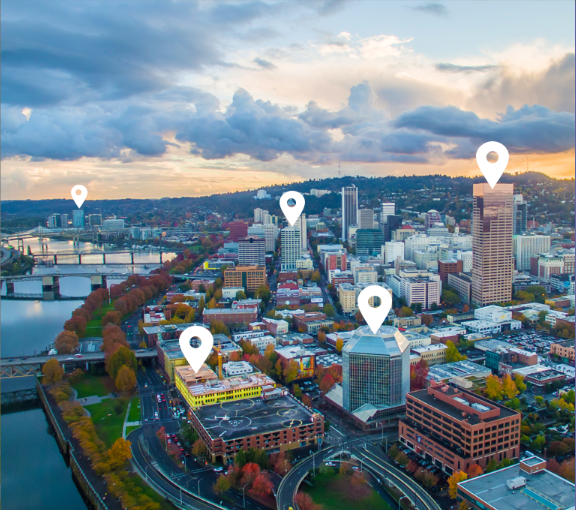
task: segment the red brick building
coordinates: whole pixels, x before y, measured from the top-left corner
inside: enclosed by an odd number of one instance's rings
[[[230,230],[230,234],[228,238],[233,241],[236,242],[243,238],[247,237],[248,225],[241,221],[234,221],[227,224],[225,228],[227,228]]]
[[[438,273],[443,283],[446,283],[448,278],[448,274],[457,274],[463,271],[463,260],[458,260],[456,261],[438,261]]]
[[[434,384],[428,388],[406,394],[406,417],[399,422],[399,435],[400,441],[423,458],[449,474],[457,470],[466,472],[471,464],[477,464],[484,468],[492,457],[499,463],[503,458],[518,459],[520,452],[520,427],[521,413],[512,410],[468,391],[450,386]]]

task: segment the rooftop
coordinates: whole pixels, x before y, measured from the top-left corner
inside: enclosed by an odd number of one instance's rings
[[[433,379],[439,381],[448,379],[452,377],[466,377],[474,375],[477,376],[486,377],[493,373],[490,369],[486,367],[470,361],[466,360],[457,362],[431,366],[427,378],[429,380]]]
[[[189,366],[181,367],[174,367],[178,377],[184,381],[193,396],[200,396],[220,393],[232,390],[240,390],[253,387],[271,385],[273,388],[275,385],[274,381],[266,375],[259,373],[255,373],[218,380],[215,373],[204,365],[199,373],[195,374],[193,369]],[[203,372],[205,366],[207,370]]]
[[[487,505],[497,510],[557,510],[574,508],[575,494],[575,485],[547,470],[544,470],[530,474],[521,469],[519,464],[487,474],[482,475],[459,483],[459,487],[467,490]],[[523,476],[526,480],[526,485],[515,490],[508,488],[506,481]]]
[[[221,438],[225,441],[292,428],[305,424],[311,424],[313,414],[310,410],[290,396],[285,395],[276,399],[267,401],[260,398],[251,398],[205,406],[193,411],[208,433],[214,439]]]
[[[368,325],[356,329],[342,350],[343,354],[358,354],[379,355],[398,356],[405,352],[409,347],[409,342],[398,329],[390,326],[381,326],[374,334]]]

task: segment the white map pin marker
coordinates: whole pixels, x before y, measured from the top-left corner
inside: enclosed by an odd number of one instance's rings
[[[196,373],[199,371],[211,352],[214,342],[213,336],[209,330],[200,326],[191,326],[183,331],[179,339],[179,344],[181,349],[189,364]],[[191,338],[199,338],[201,342],[200,347],[194,347],[190,344]]]
[[[305,200],[302,194],[295,191],[289,191],[284,193],[280,199],[280,206],[290,225],[293,226],[301,214],[304,208],[305,204]],[[288,200],[292,199],[296,202],[294,206],[288,205]]]
[[[358,297],[358,306],[362,315],[373,333],[376,333],[386,318],[392,306],[392,298],[388,290],[382,287],[376,285],[372,285],[362,290]],[[379,297],[381,302],[380,306],[375,308],[369,304],[369,299],[374,296]]]
[[[88,192],[86,187],[82,185],[77,185],[72,188],[71,193],[72,197],[76,204],[78,208],[82,208],[81,207],[87,197]],[[80,191],[80,193],[77,192]]]
[[[506,168],[509,160],[509,153],[505,146],[497,142],[492,141],[485,143],[479,147],[476,154],[477,164],[491,187],[494,188],[498,182]],[[487,160],[487,154],[494,151],[498,156],[498,162],[492,163]]]

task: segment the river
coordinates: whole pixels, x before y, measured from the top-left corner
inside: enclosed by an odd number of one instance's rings
[[[56,441],[49,433],[48,424],[41,408],[2,415],[1,427],[2,447],[2,503],[5,510],[35,509],[58,510],[65,508],[82,509],[86,506],[59,451]],[[71,312],[83,303],[83,299],[55,301],[29,300],[3,300],[0,309],[1,357],[31,355],[46,348],[62,330],[64,322],[71,317]],[[82,272],[125,273],[126,277],[133,272],[148,274],[154,267],[133,269],[125,255],[108,255],[107,260],[110,264],[81,266],[63,263],[53,267],[34,268],[34,273],[67,274]],[[90,282],[88,278],[68,277],[60,280],[61,291],[63,295],[82,298],[90,294]],[[41,293],[41,281],[16,283],[15,293]],[[158,252],[144,252],[135,256],[136,264],[156,264],[160,261]],[[56,252],[73,250],[72,242],[49,240],[49,251]],[[33,253],[41,252],[38,239],[25,240],[25,253],[29,244]],[[83,256],[83,262],[101,262],[101,255]],[[80,243],[80,250],[100,249],[91,243]],[[164,254],[164,261],[173,258],[175,254]],[[113,279],[108,284],[120,283],[121,279]],[[2,296],[7,292],[3,284]]]

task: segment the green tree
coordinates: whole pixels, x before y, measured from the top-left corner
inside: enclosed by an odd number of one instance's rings
[[[489,462],[487,464],[485,472],[488,473],[495,471],[498,467],[498,465],[497,461],[493,458],[491,458]]]
[[[137,370],[137,361],[134,352],[125,346],[121,346],[111,354],[106,361],[106,370],[113,380],[116,380],[121,367],[125,365],[133,369],[135,373]]]
[[[324,304],[323,312],[329,317],[333,317],[335,316],[335,312],[334,307],[330,304],[326,304],[325,306]]]
[[[222,474],[220,474],[220,475],[213,487],[214,491],[220,495],[221,495],[227,491],[231,488],[231,484],[227,477]]]
[[[460,361],[467,359],[465,355],[460,354],[460,353],[455,346],[453,342],[447,340],[446,344],[447,348],[446,353],[446,363],[450,363]]]

